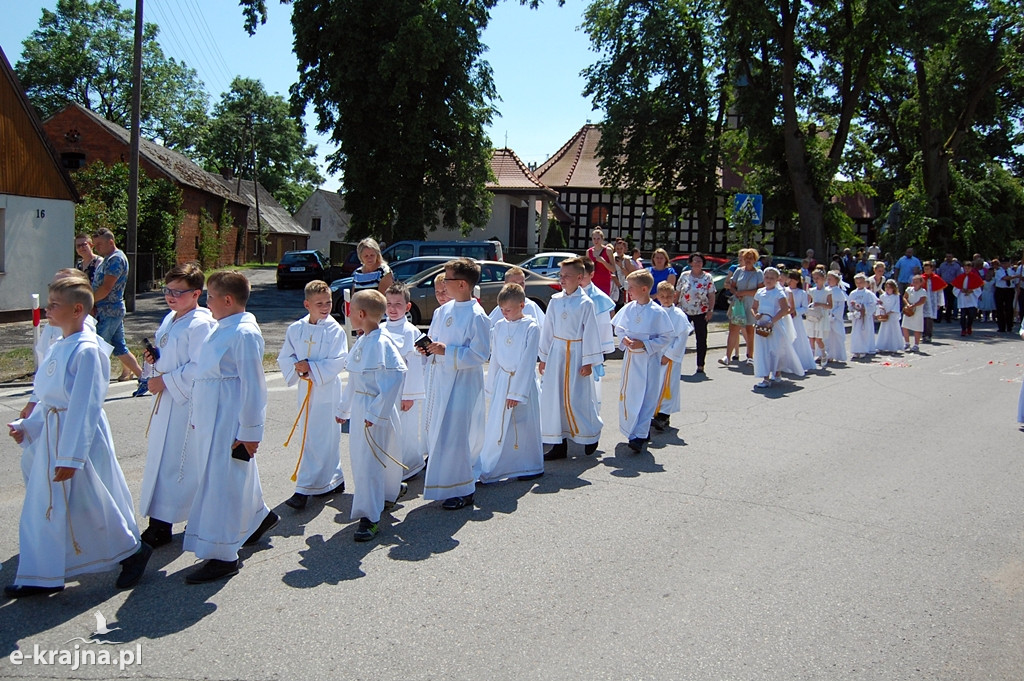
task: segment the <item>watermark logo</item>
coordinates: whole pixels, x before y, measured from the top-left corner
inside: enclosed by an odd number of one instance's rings
[[[100,611],[95,612],[96,628],[89,638],[75,637],[65,642],[64,647],[74,641],[82,641],[71,648],[47,649],[35,644],[31,653],[21,650],[15,650],[9,655],[10,662],[17,666],[25,664],[66,667],[70,671],[76,671],[82,667],[95,666],[117,666],[121,672],[132,666],[142,666],[142,645],[138,643],[132,648],[113,649],[98,647],[108,645],[120,645],[116,642],[97,638],[121,629],[117,626],[109,627],[106,619]]]

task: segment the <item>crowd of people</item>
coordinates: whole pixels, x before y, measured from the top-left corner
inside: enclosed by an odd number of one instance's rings
[[[358,334],[354,342],[331,314],[332,292],[322,280],[305,286],[303,316],[289,326],[277,360],[286,383],[296,387],[297,414],[285,447],[298,444],[294,492],[284,505],[302,511],[311,497],[345,492],[341,427],[347,423],[354,541],[372,541],[380,531],[381,516],[408,492],[408,479],[423,473],[423,498],[450,512],[473,506],[478,486],[506,480],[532,480],[544,474],[545,461],[596,453],[604,424],[600,416],[607,355],[623,352],[616,404],[619,431],[629,449],[639,454],[680,408],[681,367],[688,337],[696,333],[697,372],[703,372],[717,292],[700,253],[688,256],[689,267],[677,274],[664,250],[656,249],[647,268],[619,242],[608,248],[597,229],[592,250],[560,263],[560,286],[545,312],[525,297],[523,270],[511,268],[490,316],[473,297],[481,267],[469,258],[450,260],[433,282],[439,305],[425,334],[406,320],[410,292],[393,278],[372,239],[360,244],[361,269],[347,319]],[[83,241],[81,268],[58,271],[48,291],[48,329],[36,348],[40,358],[32,398],[8,430],[23,448],[22,469],[26,489],[19,534],[21,552],[15,582],[4,589],[10,598],[55,593],[74,575],[120,568],[118,588],[137,585],[153,551],[172,542],[174,524],[185,523],[183,548],[204,561],[185,575],[191,585],[222,579],[239,572],[238,549],[259,542],[281,519],[264,501],[255,455],[262,444],[267,405],[263,340],[256,318],[246,310],[251,285],[241,272],[219,271],[207,278],[195,263],[180,264],[167,273],[162,291],[169,311],[144,352],[145,390],[154,395],[138,512],[150,522],[141,533],[104,410],[112,353],[134,374],[122,336],[100,305],[111,293],[113,238],[101,233],[106,259],[99,263]],[[729,333],[721,365],[738,362],[741,337],[760,390],[772,388],[783,377],[882,352],[916,352],[937,321],[959,319],[963,336],[970,336],[989,281],[993,291],[1019,289],[1024,281],[1024,267],[972,261],[912,264],[912,250],[890,268],[873,256],[846,280],[842,255],[830,270],[809,260],[799,269],[762,268],[758,251],[744,248],[727,280]],[[994,305],[1001,331],[1013,320]],[[205,285],[207,308],[198,304]]]

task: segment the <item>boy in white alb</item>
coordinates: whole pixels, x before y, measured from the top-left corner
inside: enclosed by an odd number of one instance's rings
[[[619,430],[628,440],[629,449],[639,453],[648,440],[651,424],[663,386],[664,371],[661,362],[664,349],[670,344],[674,331],[673,324],[665,308],[651,301],[650,294],[654,278],[648,270],[638,270],[627,275],[627,290],[631,299],[613,318],[615,335],[624,354],[619,396]]]
[[[254,316],[245,309],[250,292],[249,282],[242,273],[235,271],[217,271],[207,281],[207,304],[217,324],[200,351],[196,378],[193,384],[188,446],[195,448],[196,460],[206,462],[186,526],[184,548],[206,561],[185,576],[188,584],[209,582],[238,574],[238,552],[241,546],[254,544],[279,522],[279,516],[264,503],[255,454],[263,437],[267,395],[263,365],[264,341]]]
[[[558,276],[563,290],[552,297],[547,311],[538,351],[540,362],[537,369],[541,374],[541,422],[543,443],[553,445],[544,456],[545,461],[566,458],[569,438],[584,445],[584,453],[591,456],[597,449],[603,423],[600,417],[592,373],[595,366],[604,363],[600,335],[593,301],[581,289],[586,267],[581,258],[571,258],[561,262]]]
[[[407,368],[404,379],[398,428],[399,441],[396,448],[401,454],[401,460],[407,468],[402,475],[402,480],[408,480],[424,469],[427,452],[427,439],[424,431],[423,406],[426,396],[424,358],[416,351],[415,342],[422,334],[405,316],[411,307],[409,291],[403,283],[395,283],[385,291],[387,320],[384,330],[390,335],[406,364]]]
[[[688,337],[694,328],[688,317],[681,309],[675,306],[675,288],[670,282],[662,281],[656,286],[657,301],[667,312],[674,327],[670,343],[664,350],[661,362],[663,369],[662,387],[652,424],[656,430],[662,431],[669,425],[670,415],[679,412],[681,408],[680,392],[682,384],[680,370],[685,352]]]
[[[170,543],[172,535],[172,524],[187,521],[206,461],[196,460],[197,452],[185,446],[193,383],[197,373],[199,353],[215,323],[208,309],[197,306],[206,278],[195,262],[176,265],[165,276],[163,291],[169,311],[157,331],[153,351],[146,350],[143,356],[144,365],[155,369],[156,374],[149,377],[148,388],[155,396],[148,427],[148,446],[139,505],[140,515],[149,517],[149,526],[142,534],[142,540],[154,548]]]
[[[115,455],[109,425],[102,407],[109,381],[110,355],[102,349],[94,333],[84,329],[84,320],[93,305],[92,287],[82,279],[68,278],[50,283],[47,310],[49,322],[62,330],[63,338],[52,346],[34,380],[34,391],[39,400],[29,417],[9,424],[10,436],[29,453],[25,496],[19,526],[19,561],[14,583],[3,588],[6,596],[13,598],[49,594],[63,590],[66,579],[82,574],[106,571],[122,565],[116,586],[123,589],[136,585],[153,550],[139,539],[131,496]]]
[[[850,338],[850,351],[855,359],[868,355],[872,355],[877,352],[875,339],[874,324],[874,315],[878,305],[878,299],[871,290],[867,288],[867,277],[862,273],[857,273],[854,278],[856,289],[849,294],[848,305],[851,311],[852,327]]]
[[[538,328],[542,328],[544,323],[545,315],[538,304],[526,297],[523,312],[524,316],[531,317],[537,322]],[[505,274],[504,281],[505,284],[516,284],[525,290],[525,272],[519,266],[515,266],[508,269]],[[497,304],[489,315],[489,319],[492,325],[504,318],[500,306]]]
[[[348,347],[345,329],[331,316],[332,294],[326,282],[315,280],[306,284],[304,306],[309,313],[289,326],[277,361],[288,386],[300,385],[297,395],[299,410],[285,446],[289,445],[301,421],[301,442],[297,466],[292,478],[296,483],[295,493],[284,503],[295,510],[304,510],[310,495],[320,496],[344,491],[344,477],[340,457],[341,429],[334,417],[342,392],[341,372],[344,368]]]
[[[528,480],[540,477],[544,470],[540,418],[539,391],[536,370],[540,329],[535,319],[524,315],[525,293],[519,284],[506,284],[498,295],[497,306],[504,316],[491,329],[491,353],[486,390],[490,400],[480,461],[480,481],[484,483],[513,478]]]
[[[352,298],[350,312],[352,327],[362,332],[353,345],[346,363],[349,376],[339,410],[339,422],[351,419],[349,444],[354,488],[351,513],[351,518],[360,520],[353,539],[358,542],[370,541],[378,534],[380,516],[387,502],[395,502],[404,491],[398,436],[399,414],[398,405],[401,398],[406,369],[405,363],[391,336],[379,328],[379,321],[386,312],[386,297],[378,291],[370,289],[357,292]]]
[[[425,476],[423,497],[427,500],[443,500],[442,509],[455,510],[472,506],[476,480],[473,472],[483,444],[484,415],[483,366],[489,357],[490,323],[486,314],[472,297],[473,289],[480,279],[480,268],[473,260],[458,258],[445,264],[445,288],[451,299],[435,312],[428,333],[430,344],[417,350],[427,355],[432,367],[426,414],[429,457]]]

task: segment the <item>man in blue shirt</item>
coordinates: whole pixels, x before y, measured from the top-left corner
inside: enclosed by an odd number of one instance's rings
[[[914,248],[907,247],[905,254],[895,264],[893,270],[896,277],[901,296],[910,285],[913,275],[923,273],[923,267],[922,263],[914,254]]]
[[[952,322],[957,315],[957,311],[956,298],[954,294],[953,280],[963,272],[963,267],[954,258],[953,253],[946,253],[944,261],[937,267],[937,273],[947,285],[943,290],[944,294],[944,308],[943,317],[946,322]]]
[[[92,284],[94,291],[97,334],[114,347],[113,354],[122,362],[123,369],[118,381],[129,380],[133,375],[141,379],[142,369],[137,360],[127,347],[125,340],[123,323],[125,314],[123,295],[128,278],[128,261],[124,253],[116,247],[114,235],[109,229],[101,228],[93,236],[94,250],[105,259],[96,269]]]

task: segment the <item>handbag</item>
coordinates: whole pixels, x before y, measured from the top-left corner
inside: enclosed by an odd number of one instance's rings
[[[746,311],[742,299],[738,297],[734,296],[729,308],[728,315],[730,323],[736,325],[746,325]]]

